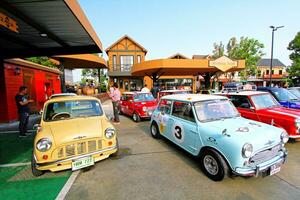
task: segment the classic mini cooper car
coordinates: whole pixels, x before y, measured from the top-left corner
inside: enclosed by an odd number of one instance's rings
[[[45,170],[56,171],[68,169],[76,170],[93,165],[97,162],[117,153],[118,145],[116,135],[116,130],[106,117],[102,109],[100,101],[96,98],[83,96],[63,96],[61,97],[57,97],[47,101],[44,106],[41,121],[37,128],[37,133],[34,140],[34,148],[32,158],[32,171],[33,175],[38,176],[42,175]]]
[[[280,105],[274,98],[271,94],[267,92],[255,91],[241,91],[237,92],[223,93],[218,93],[219,95],[223,95],[228,97],[235,106],[242,116],[246,118],[265,123],[285,129],[289,135],[290,138],[300,138],[300,111],[293,109],[289,109]]]
[[[181,94],[188,94],[192,92],[189,90],[163,90],[159,92],[158,91],[157,100],[158,102],[160,99],[161,98],[164,96],[168,95]]]
[[[151,93],[137,92],[124,92],[122,95],[120,103],[120,108],[121,106],[120,113],[124,114],[132,117],[135,122],[139,122],[142,119],[150,119],[151,115],[153,111],[156,107],[157,105],[157,101],[156,101]]]
[[[176,95],[164,96],[160,101],[158,106],[152,115],[150,129],[151,135],[155,138],[165,137],[188,152],[195,156],[199,156],[202,170],[209,178],[215,181],[220,181],[227,175],[232,174],[244,176],[272,175],[280,171],[281,166],[285,161],[287,153],[283,145],[289,140],[288,135],[284,129],[279,128],[262,123],[243,118],[232,104],[226,97],[210,95],[184,94],[186,95]]]
[[[285,107],[290,108],[296,109],[300,109],[300,100],[292,93],[286,89],[285,88],[269,87],[258,87],[257,90],[260,91],[265,91],[271,93],[280,104]]]

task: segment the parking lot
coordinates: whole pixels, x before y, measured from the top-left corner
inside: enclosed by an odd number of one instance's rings
[[[143,121],[139,123],[135,123],[129,117],[121,116],[121,124],[117,125],[120,148],[120,154],[115,158],[110,158],[99,163],[90,169],[81,171],[66,197],[66,199],[156,199],[299,199],[300,191],[300,177],[299,173],[300,165],[300,159],[298,155],[300,146],[300,142],[291,142],[287,144],[289,152],[288,160],[279,173],[270,177],[248,178],[237,177],[233,178],[228,178],[220,182],[213,182],[204,175],[199,167],[198,160],[165,139],[157,140],[153,139],[149,132],[149,121]],[[111,108],[108,101],[104,106],[105,110],[109,113]]]

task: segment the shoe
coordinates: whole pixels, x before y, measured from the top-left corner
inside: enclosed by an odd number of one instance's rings
[[[120,121],[113,121],[114,124],[120,124]]]

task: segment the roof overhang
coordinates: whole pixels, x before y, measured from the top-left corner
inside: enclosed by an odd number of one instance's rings
[[[151,75],[156,73],[161,74],[168,76],[189,75],[196,75],[207,72],[217,72],[222,70],[214,66],[209,65],[210,60],[206,59],[159,59],[157,60],[152,60],[143,62],[133,65],[131,73],[134,76],[140,76]],[[236,66],[231,68],[226,68],[227,70],[222,72],[226,72],[239,71],[245,68],[245,60],[238,60]]]
[[[64,68],[72,69],[79,68],[107,68],[107,63],[105,59],[101,57],[91,54],[78,54],[74,55],[62,55],[52,56],[54,59],[59,60],[60,63],[58,64],[62,64]]]
[[[39,56],[46,56],[85,53],[103,53],[102,45],[100,41],[77,1],[75,0],[41,0],[37,1],[27,0],[0,0],[0,17],[7,19],[7,23],[0,23],[0,57],[5,58]]]

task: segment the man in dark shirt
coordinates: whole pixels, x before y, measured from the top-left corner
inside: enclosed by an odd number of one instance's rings
[[[19,124],[19,131],[20,137],[26,137],[27,127],[29,115],[29,109],[28,104],[33,102],[33,100],[29,100],[27,96],[27,88],[26,86],[22,86],[19,88],[19,92],[15,97],[16,104],[18,109],[19,119],[20,123]]]

